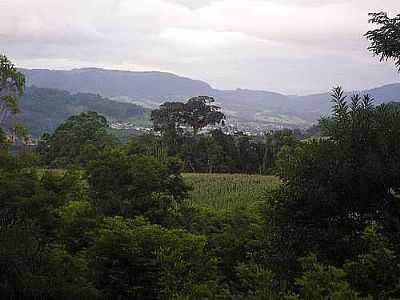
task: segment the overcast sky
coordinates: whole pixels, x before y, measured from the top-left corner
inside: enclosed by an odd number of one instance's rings
[[[371,27],[368,23],[368,12],[381,11],[400,13],[399,0],[78,0],[0,0],[0,51],[9,56],[17,66],[33,68],[67,69],[90,66],[130,70],[159,70],[203,80],[220,89],[246,88],[267,90],[293,94],[327,91],[334,85],[342,85],[348,90],[375,87],[387,83],[400,82],[400,76],[391,63],[380,63],[367,51],[368,43],[362,35]]]

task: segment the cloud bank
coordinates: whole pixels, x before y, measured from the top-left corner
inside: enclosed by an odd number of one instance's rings
[[[368,43],[362,35],[371,27],[368,23],[368,12],[385,11],[399,13],[398,0],[203,0],[49,0],[1,0],[0,5],[0,51],[8,55],[18,66],[51,68],[98,67],[134,70],[155,70],[168,71],[206,81],[219,88],[231,89],[236,87],[269,90],[297,94],[326,91],[338,83],[349,89],[361,89],[398,81],[400,76],[390,63],[380,63],[366,50]]]

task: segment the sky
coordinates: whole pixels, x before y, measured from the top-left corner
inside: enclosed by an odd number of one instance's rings
[[[367,50],[369,43],[362,35],[372,27],[368,22],[368,12],[385,11],[392,15],[400,13],[399,0],[55,0],[0,0],[0,53],[4,53],[19,67],[57,69],[68,69],[84,67],[94,67],[138,71],[165,71],[196,79],[204,80],[216,88],[223,89],[243,88],[273,91],[288,94],[303,94],[325,92],[340,84],[347,90],[360,90],[400,81],[400,76],[392,62],[382,63]]]

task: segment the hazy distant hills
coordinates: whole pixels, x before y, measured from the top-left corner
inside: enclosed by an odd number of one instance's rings
[[[87,93],[98,93],[105,97],[118,96],[141,97],[165,97],[178,95],[209,94],[214,90],[205,82],[193,80],[175,75],[170,73],[154,72],[137,72],[106,70],[94,68],[84,68],[82,69],[74,69],[70,71],[59,71],[38,69],[32,70],[23,70],[27,78],[28,85],[34,85],[39,87],[54,88],[68,91],[72,93],[84,92]]]
[[[158,72],[138,72],[107,70],[94,68],[85,68],[83,69],[74,69],[70,71],[60,71],[36,69],[32,70],[22,69],[27,77],[27,84],[47,88],[54,88],[68,91],[72,93],[94,93],[121,102],[135,103],[148,108],[154,108],[164,101],[183,100],[193,96],[202,95],[214,96],[224,109],[231,121],[249,126],[274,127],[306,127],[323,115],[329,114],[331,106],[329,93],[303,96],[291,96],[265,91],[259,91],[239,89],[235,90],[217,90],[205,82],[178,76],[170,73]],[[400,83],[377,88],[365,92],[376,98],[376,103],[395,101],[400,101]]]
[[[329,114],[331,110],[330,93],[324,93],[322,94],[318,94],[303,96],[294,97],[291,103],[291,110],[301,117],[311,120],[317,120],[320,116]],[[400,83],[395,83],[372,89],[368,90],[350,92],[346,92],[348,97],[357,92],[361,94],[368,94],[374,98],[374,103],[377,105],[384,103],[393,102],[400,102]]]

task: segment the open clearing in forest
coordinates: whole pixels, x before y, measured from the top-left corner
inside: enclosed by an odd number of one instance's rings
[[[236,174],[209,174],[185,173],[183,175],[185,182],[191,186],[193,190],[190,193],[189,201],[194,207],[212,209],[218,211],[230,211],[237,208],[244,209],[250,209],[255,206],[261,201],[265,200],[267,195],[280,186],[280,181],[277,177],[271,176]]]

